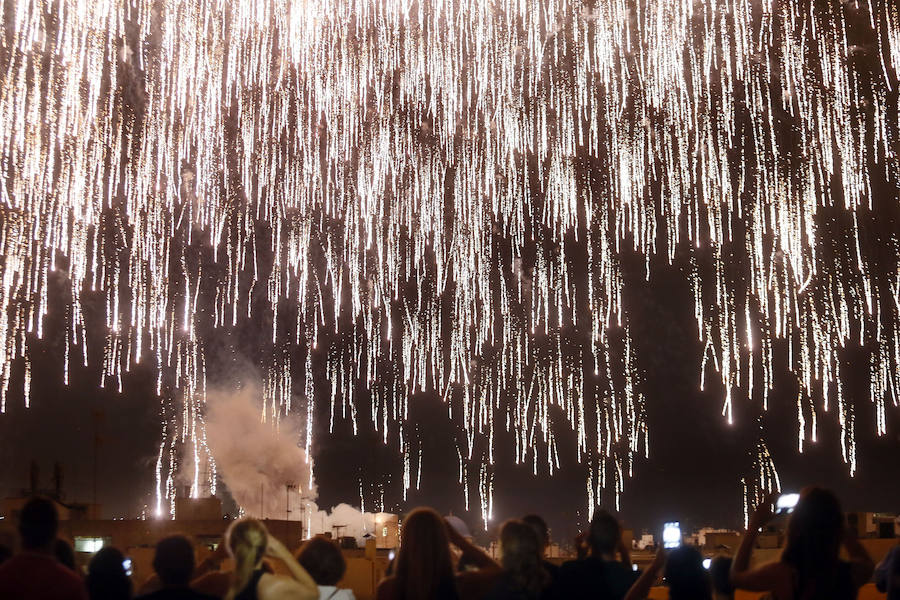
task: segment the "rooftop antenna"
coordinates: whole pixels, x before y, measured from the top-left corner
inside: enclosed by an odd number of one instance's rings
[[[290,490],[297,489],[297,485],[292,482],[288,482],[285,484],[286,494],[286,510],[285,519],[286,521],[290,520],[289,517],[291,512],[290,507]]]

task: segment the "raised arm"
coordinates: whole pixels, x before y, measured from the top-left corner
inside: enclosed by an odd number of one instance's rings
[[[641,575],[629,590],[624,599],[625,600],[645,600],[649,595],[650,589],[658,579],[659,575],[665,564],[666,556],[666,552],[661,546],[658,550],[652,563]]]
[[[741,540],[740,544],[732,562],[730,578],[733,584],[737,586],[739,580],[745,575],[748,570],[752,551],[758,536],[758,528],[751,526],[747,530]]]
[[[749,519],[747,531],[743,537],[736,553],[733,559],[731,570],[732,579],[737,575],[744,573],[748,570],[752,551],[761,528],[767,524],[772,517],[772,500],[773,496],[769,495],[758,505]]]
[[[204,560],[197,564],[191,579],[197,579],[208,573],[217,571],[221,569],[222,562],[228,557],[225,540],[222,539],[214,551],[207,556]]]
[[[760,529],[768,523],[772,516],[772,505],[773,495],[769,495],[756,509],[750,518],[747,531],[743,537],[733,560],[730,577],[732,585],[736,588],[752,591],[775,591],[778,597],[789,597],[784,595],[786,590],[789,594],[792,587],[792,576],[790,570],[779,562],[770,563],[752,570],[749,569],[750,558]]]
[[[463,556],[467,559],[479,569],[496,570],[501,570],[500,565],[495,561],[485,552],[480,548],[470,542],[452,527],[449,523],[445,523],[447,530],[450,543],[456,546],[461,551]]]
[[[269,556],[279,559],[289,570],[291,578],[272,575],[263,577],[259,584],[266,589],[263,597],[272,600],[289,599],[317,600],[319,596],[318,586],[309,574],[297,561],[294,557],[280,541],[270,535],[268,539],[268,545],[266,551]]]

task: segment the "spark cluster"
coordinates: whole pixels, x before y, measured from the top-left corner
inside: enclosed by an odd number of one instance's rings
[[[815,440],[821,418],[836,419],[841,426],[841,455],[854,473],[858,428],[886,434],[887,414],[900,398],[900,307],[897,70],[900,60],[900,9],[890,0],[239,0],[0,0],[4,23],[0,63],[0,275],[0,409],[5,411],[13,364],[24,363],[26,404],[30,374],[29,338],[41,339],[55,273],[65,271],[65,369],[102,354],[102,385],[122,388],[123,373],[143,362],[156,367],[164,433],[157,464],[157,511],[170,510],[178,470],[191,472],[193,494],[215,486],[216,476],[203,425],[211,334],[257,324],[265,394],[259,418],[275,422],[289,411],[306,415],[306,450],[319,414],[377,430],[404,455],[403,491],[421,485],[420,435],[409,413],[418,393],[437,393],[458,429],[459,480],[487,520],[492,514],[495,440],[508,436],[516,461],[551,474],[560,466],[560,432],[575,431],[577,459],[588,465],[587,502],[591,507],[605,488],[619,494],[637,459],[649,453],[646,407],[627,305],[625,256],[639,256],[648,279],[655,265],[686,261],[699,342],[698,385],[722,390],[722,415],[731,423],[737,402],[768,404],[777,368],[796,374],[798,447]],[[847,398],[844,351],[861,348],[852,369],[869,373],[869,398]],[[93,344],[85,306],[101,303],[103,339]],[[864,401],[874,406],[875,422],[858,424],[855,411]]]

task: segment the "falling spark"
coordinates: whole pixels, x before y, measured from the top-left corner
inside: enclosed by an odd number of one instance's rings
[[[413,482],[411,403],[416,392],[437,393],[460,428],[460,483],[479,498],[483,520],[492,516],[496,432],[513,431],[515,461],[552,473],[560,465],[555,441],[564,428],[576,432],[578,459],[588,465],[588,509],[604,487],[618,495],[638,456],[649,456],[645,407],[625,302],[622,252],[638,252],[648,279],[655,254],[671,263],[689,254],[695,317],[702,347],[701,386],[717,372],[729,424],[737,402],[769,397],[781,345],[800,384],[798,444],[836,400],[843,459],[855,472],[857,421],[837,366],[846,347],[871,348],[866,360],[877,435],[887,434],[886,411],[900,402],[900,274],[897,262],[900,161],[896,90],[900,51],[900,10],[894,2],[685,1],[405,0],[154,0],[0,0],[5,20],[0,59],[0,248],[0,412],[7,409],[12,361],[24,362],[26,403],[30,403],[30,343],[43,336],[54,282],[63,274],[69,294],[65,338],[74,351],[102,355],[101,384],[122,389],[123,374],[140,362],[157,365],[163,436],[157,459],[156,513],[165,514],[179,467],[190,469],[193,494],[215,489],[215,468],[204,430],[208,326],[227,335],[244,319],[272,326],[259,334],[266,386],[260,418],[276,420],[292,411],[307,415],[304,448],[311,449],[316,397],[329,400],[331,421],[350,420],[355,433],[368,422],[403,453],[403,489],[421,484],[421,453]],[[105,300],[103,348],[89,345],[84,302],[97,293]]]

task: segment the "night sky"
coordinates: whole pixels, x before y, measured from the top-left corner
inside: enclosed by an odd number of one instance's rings
[[[812,390],[819,418],[818,441],[798,453],[797,380],[788,370],[786,342],[774,341],[774,386],[766,413],[762,409],[758,370],[756,393],[749,399],[745,389],[735,391],[734,425],[721,415],[724,391],[710,370],[706,392],[700,392],[700,345],[688,275],[695,266],[708,282],[715,266],[710,252],[679,247],[673,265],[664,260],[665,219],[659,219],[658,248],[651,260],[650,280],[644,280],[644,257],[622,253],[623,307],[635,348],[638,385],[645,397],[651,456],[636,463],[621,498],[621,516],[628,527],[658,532],[664,520],[680,520],[686,530],[704,525],[737,528],[744,520],[740,478],[750,474],[758,439],[765,439],[786,490],[819,483],[837,491],[846,510],[900,512],[900,409],[887,399],[887,436],[876,437],[874,408],[868,401],[868,353],[873,350],[870,331],[864,348],[843,350],[839,373],[849,403],[855,407],[859,470],[853,479],[842,460],[837,415],[821,413],[821,388]],[[64,257],[51,277],[50,305],[43,339],[27,338],[32,367],[31,408],[23,406],[24,360],[13,364],[6,414],[0,414],[0,494],[17,495],[28,486],[31,460],[40,466],[40,488],[49,490],[55,461],[63,466],[65,499],[90,503],[94,495],[96,447],[96,494],[107,518],[137,517],[152,501],[164,403],[155,395],[156,368],[151,359],[124,374],[121,394],[112,380],[100,382],[104,343],[104,295],[85,291],[82,296],[89,351],[86,367],[72,367],[69,386],[63,386],[64,324],[70,299]],[[354,437],[350,421],[338,419],[333,433],[328,432],[327,386],[316,380],[318,409],[313,450],[320,508],[343,502],[358,505],[362,485],[367,510],[377,510],[383,492],[385,510],[401,513],[417,505],[431,505],[443,513],[458,513],[484,541],[505,519],[536,511],[546,517],[557,540],[567,542],[586,521],[586,466],[576,463],[576,441],[562,414],[553,415],[562,469],[551,478],[546,474],[546,452],[542,450],[541,471],[533,476],[531,464],[514,466],[512,436],[501,429],[497,434],[494,519],[484,532],[475,497],[466,512],[461,487],[457,480],[459,423],[447,420],[447,408],[436,393],[419,393],[410,400],[410,428],[423,451],[422,489],[402,501],[402,465],[395,426],[388,447],[371,427],[371,415],[361,416],[362,432]],[[208,386],[224,388],[259,382],[276,349],[294,352],[295,370],[304,364],[297,344],[274,348],[273,329],[289,339],[294,330],[274,324],[264,290],[273,257],[258,256],[260,274],[246,309],[254,315],[235,326],[213,330],[209,305],[226,268],[214,262],[203,232],[192,237],[178,229],[165,276],[179,282],[180,257],[196,277],[201,313],[192,316],[204,345]],[[873,208],[858,211],[864,254],[882,294],[886,274],[897,272],[900,219],[897,184],[874,163],[871,168]],[[547,244],[546,257],[563,251],[574,280],[587,279],[585,230],[571,231],[564,243],[542,231],[544,197],[536,190],[524,218],[531,246],[523,251],[524,272],[535,267],[534,245]],[[819,262],[840,267],[830,254],[856,256],[848,250],[849,216],[842,208],[818,207]],[[734,219],[734,238],[721,251],[734,297],[741,299],[748,259],[739,217]],[[575,298],[578,322],[560,328],[569,366],[586,364],[579,355],[590,336],[584,298]],[[581,185],[598,187],[616,179],[601,155],[589,156],[582,147],[574,160]],[[321,330],[341,330],[332,340],[323,332],[323,347],[345,344],[358,325],[343,302],[343,314]],[[513,263],[511,239],[496,232],[487,261],[506,269]],[[743,108],[735,113],[735,139],[748,140],[753,116]],[[777,114],[779,144],[790,144],[797,131],[786,114]],[[100,237],[129,239],[130,231],[119,231],[105,213]],[[451,280],[435,305],[447,315],[454,287],[468,284]],[[525,158],[533,191],[541,188],[536,157]],[[734,151],[732,173],[768,169],[771,165],[737,164],[742,155]],[[661,184],[654,182],[647,188],[647,201],[661,207]],[[279,311],[278,319],[296,324],[296,303]],[[897,116],[897,85],[887,97],[886,114]],[[265,249],[273,232],[260,230],[252,242]],[[397,286],[413,287],[420,273],[397,267],[409,277]],[[252,214],[252,202],[242,197],[231,210]],[[848,273],[846,287],[859,291],[859,274]],[[449,227],[455,199],[447,197],[444,205]],[[598,381],[589,381],[583,388],[598,390]],[[883,66],[871,56],[870,71]],[[297,382],[293,394],[301,394],[305,385]],[[609,493],[602,504],[615,508]],[[423,133],[418,143],[434,143]],[[379,364],[378,375],[392,371]],[[784,160],[795,160],[788,147]],[[585,284],[576,293],[587,295]]]
[[[733,426],[721,416],[721,390],[712,385],[703,394],[699,389],[700,347],[690,309],[690,296],[680,263],[670,266],[656,262],[649,283],[638,278],[627,283],[626,296],[648,408],[651,459],[639,461],[621,499],[621,516],[630,527],[656,531],[664,520],[680,520],[686,527],[707,525],[737,527],[743,522],[740,477],[749,470],[758,429],[758,402],[737,401]],[[93,495],[94,423],[100,436],[97,494],[107,517],[135,517],[151,498],[160,432],[160,402],[154,395],[155,373],[152,366],[138,366],[124,377],[124,393],[98,387],[99,365],[73,369],[69,387],[62,386],[59,310],[50,310],[45,340],[32,340],[33,392],[31,409],[23,408],[21,367],[15,371],[7,413],[0,416],[0,494],[14,494],[27,486],[30,460],[39,462],[42,488],[50,488],[53,463],[59,461],[64,469],[66,498],[73,501],[90,501]],[[408,502],[402,503],[400,482],[401,465],[395,444],[384,448],[379,435],[365,429],[355,438],[349,422],[337,421],[334,434],[329,436],[322,405],[314,452],[320,507],[345,502],[358,505],[360,477],[366,482],[368,510],[372,510],[382,482],[387,510],[401,511],[423,503],[462,515],[476,532],[480,527],[476,503],[465,514],[452,428],[446,420],[446,408],[435,395],[419,394],[413,399],[411,419],[419,421],[423,444],[423,490],[411,490]],[[796,383],[784,367],[784,351],[776,351],[777,373],[769,411],[762,419],[765,436],[786,490],[817,482],[837,490],[847,510],[900,512],[900,410],[888,408],[888,436],[874,436],[874,412],[866,401],[857,402],[859,472],[852,480],[840,458],[839,429],[833,415],[820,415],[819,442],[797,452]],[[489,532],[505,519],[533,511],[546,516],[557,538],[569,539],[584,521],[586,469],[575,462],[574,435],[563,435],[560,440],[561,470],[550,479],[544,471],[534,478],[530,465],[512,465],[511,437],[501,431],[495,479],[495,514]],[[219,350],[247,369],[247,361],[225,343]],[[849,382],[861,395],[865,390],[865,372],[861,380]]]

